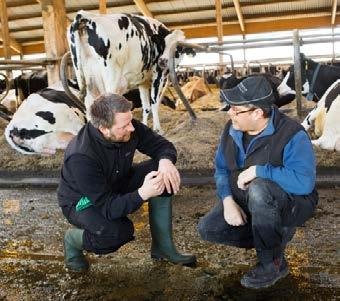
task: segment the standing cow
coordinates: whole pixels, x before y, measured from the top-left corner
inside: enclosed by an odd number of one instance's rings
[[[81,91],[86,89],[85,104],[87,110],[96,97],[103,93],[114,93],[123,94],[129,90],[138,87],[141,95],[143,110],[143,123],[147,124],[148,115],[150,111],[150,103],[153,116],[153,129],[162,133],[158,115],[160,95],[167,79],[170,50],[174,44],[185,39],[183,32],[179,30],[171,31],[158,21],[150,18],[126,14],[96,15],[81,10],[76,16],[68,31],[68,39],[70,46],[73,64]],[[151,102],[150,99],[150,87],[151,89]]]

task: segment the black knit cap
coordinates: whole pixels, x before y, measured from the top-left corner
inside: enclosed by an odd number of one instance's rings
[[[241,82],[235,87],[231,89],[225,89],[220,91],[220,96],[221,100],[226,102],[227,104],[235,106],[246,105],[253,105],[259,107],[271,107],[274,102],[274,97],[272,89],[270,84],[267,79],[263,76],[250,76],[245,79]]]

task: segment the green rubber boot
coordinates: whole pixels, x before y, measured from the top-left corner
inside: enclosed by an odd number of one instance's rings
[[[65,234],[64,241],[64,257],[65,265],[67,269],[73,272],[86,272],[89,268],[89,264],[85,257],[83,253],[83,234],[84,230],[80,229],[68,229]]]
[[[165,259],[175,264],[190,265],[194,265],[196,262],[196,256],[189,254],[181,254],[177,251],[173,241],[172,234],[172,204],[171,197],[156,197],[149,200],[149,220],[152,239],[151,254],[151,258],[156,259]]]

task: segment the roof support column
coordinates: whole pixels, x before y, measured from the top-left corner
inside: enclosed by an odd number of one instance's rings
[[[301,119],[302,115],[302,103],[301,105],[302,95],[301,91],[302,89],[301,66],[300,49],[300,44],[299,31],[295,29],[293,32],[293,36],[294,54],[294,72],[295,84],[296,98],[297,114]]]
[[[215,0],[216,14],[217,33],[218,41],[218,43],[221,47],[223,43],[223,35],[222,16],[222,7],[221,0]],[[224,73],[223,60],[223,54],[221,53],[219,53],[219,62],[220,64],[219,71],[221,75]]]
[[[106,0],[100,0],[99,3],[99,13],[102,14],[106,14],[107,12],[107,5]]]
[[[3,44],[4,58],[7,59],[11,59],[10,39],[9,32],[8,23],[7,8],[6,1],[4,0],[0,0],[0,6],[1,4],[0,11],[0,18],[1,24],[2,38]],[[6,71],[6,75],[9,77],[12,77],[12,73],[10,71]]]
[[[43,19],[44,37],[46,57],[54,59],[58,59],[67,51],[66,28],[67,21],[65,7],[65,0],[41,0],[42,15]],[[55,65],[51,65],[47,66],[48,77],[48,81],[49,85],[50,85],[60,80],[59,72],[60,68],[60,61]]]

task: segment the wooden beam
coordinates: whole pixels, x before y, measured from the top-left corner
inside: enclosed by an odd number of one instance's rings
[[[9,58],[11,56],[11,52],[10,47],[18,53],[22,53],[22,49],[20,44],[14,39],[10,37],[9,29],[8,24],[7,5],[5,0],[0,0],[0,17],[2,36],[1,34],[0,40],[2,41],[4,50],[4,56],[5,58]]]
[[[218,41],[221,42],[223,37],[222,17],[222,9],[221,0],[215,0],[216,15],[216,19],[217,31]]]
[[[107,12],[107,7],[106,0],[100,0],[99,3],[99,13],[102,14],[106,14]]]
[[[40,0],[41,2],[44,32],[44,36],[46,56],[49,58],[53,58],[57,59],[61,57],[68,49],[67,45],[66,36],[66,26],[67,22],[65,6],[65,0]],[[60,80],[59,72],[60,68],[59,64],[47,67],[48,75],[48,79],[49,85],[55,82]]]
[[[332,7],[332,12],[331,21],[331,25],[333,26],[335,25],[335,21],[337,9],[337,0],[333,0]]]
[[[221,43],[222,43],[223,39],[223,35],[222,16],[222,7],[221,0],[215,0],[216,16],[217,34],[218,42]],[[223,62],[223,55],[221,52],[219,55],[219,62],[222,66]],[[220,73],[223,74],[223,67],[220,68]]]
[[[324,16],[320,17],[309,17],[306,23],[306,18],[286,19],[281,20],[257,22],[255,21],[247,20],[246,25],[248,34],[252,33],[256,33],[276,31],[282,31],[298,29],[313,29],[325,27],[330,27],[329,16]],[[210,24],[198,25],[191,27],[181,28],[184,32],[187,39],[193,38],[217,37],[217,31],[215,22]],[[238,23],[232,23],[230,24],[223,24],[223,32],[224,36],[228,35],[243,34]],[[340,16],[338,15],[335,20],[335,24],[340,24]],[[169,27],[170,29],[174,29],[173,27]]]
[[[240,26],[242,32],[245,32],[245,26],[242,13],[240,4],[239,0],[233,0],[234,5],[236,10],[237,15]]]
[[[142,13],[144,16],[154,18],[153,15],[147,7],[144,1],[142,0],[134,0],[134,2],[137,7]]]
[[[10,37],[9,40],[9,42],[10,48],[14,50],[15,51],[14,54],[22,54],[23,52],[23,50],[21,44],[14,39]],[[3,40],[0,36],[0,41],[3,42]]]
[[[22,46],[22,50],[24,55],[33,54],[45,53],[45,46],[43,42],[41,43],[32,44],[28,45],[24,45]],[[3,57],[3,48],[0,47],[0,57]],[[11,49],[11,54],[13,55],[17,54],[12,50]]]
[[[37,3],[37,0],[21,0],[19,1],[11,2],[7,3],[7,7],[9,8],[16,7],[20,7],[26,5],[33,5]]]
[[[255,22],[260,23],[269,21],[274,22],[281,20],[308,18],[313,18],[318,17],[329,16],[329,8],[324,8],[322,9],[316,9],[310,10],[306,12],[297,11],[293,11],[284,13],[280,12],[271,13],[270,15],[264,14],[258,14],[252,15],[250,14],[246,15],[246,23],[251,23]],[[168,23],[167,27],[174,29],[191,28],[197,26],[216,26],[216,22],[212,19],[203,19],[201,23],[199,23],[199,20],[195,20],[195,23],[190,22],[184,23],[185,22],[180,23],[178,22]],[[223,19],[223,24],[234,24],[239,22],[234,18],[230,17]],[[304,16],[308,13],[308,17]]]
[[[45,43],[36,43],[38,44],[27,45],[23,45],[23,50],[25,55],[29,54],[44,53],[45,53]]]
[[[5,0],[0,0],[0,15],[2,39],[3,44],[4,54],[5,59],[9,59],[11,57],[10,48],[10,41],[8,23],[7,8]]]
[[[38,12],[26,13],[14,15],[8,17],[8,20],[11,21],[26,19],[28,19],[29,22],[29,19],[36,18],[41,18],[41,13],[40,11]]]

